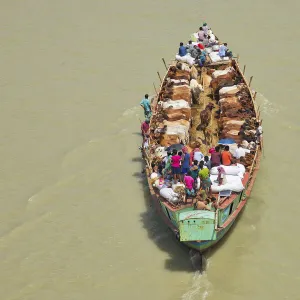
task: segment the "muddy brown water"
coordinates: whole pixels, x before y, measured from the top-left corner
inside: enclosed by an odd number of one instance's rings
[[[182,2],[167,0],[124,1],[32,0],[17,1],[1,0],[0,21],[0,124],[0,155],[1,159],[0,178],[1,201],[0,220],[0,294],[2,300],[103,299],[299,299],[299,213],[298,154],[300,130],[298,89],[299,77],[299,1],[283,1],[206,1],[193,0]],[[190,33],[196,30],[203,20],[207,21],[220,39],[227,41],[231,49],[240,54],[242,65],[246,63],[246,76],[254,75],[253,86],[259,92],[258,101],[262,112],[265,137],[264,158],[251,199],[238,223],[220,246],[207,254],[208,262],[207,271],[202,275],[194,269],[188,250],[177,242],[152,208],[141,172],[139,122],[143,115],[138,104],[144,93],[153,93],[152,82],[159,83],[156,72],[165,73],[161,57],[172,60],[180,41],[187,41]]]

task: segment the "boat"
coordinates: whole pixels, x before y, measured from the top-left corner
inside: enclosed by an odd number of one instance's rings
[[[158,212],[180,242],[202,253],[219,242],[229,231],[247,204],[258,173],[263,151],[262,126],[259,108],[256,102],[256,93],[250,88],[252,77],[248,82],[244,76],[245,68],[241,70],[238,56],[221,57],[218,55],[221,42],[216,42],[213,46],[205,45],[206,59],[202,66],[195,65],[190,56],[182,57],[178,56],[167,65],[163,59],[166,69],[166,74],[161,80],[161,84],[151,102],[152,113],[149,132],[145,137],[141,149],[142,155],[145,161],[147,180],[152,200]],[[184,196],[176,198],[176,202],[162,196],[161,188],[162,180],[166,184],[164,188],[172,188],[172,180],[167,180],[169,175],[161,179],[156,167],[161,163],[167,152],[175,148],[181,150],[184,146],[190,154],[197,148],[205,155],[209,155],[209,150],[218,145],[229,145],[231,153],[236,148],[239,143],[246,149],[250,149],[243,160],[244,170],[243,174],[226,175],[239,178],[242,189],[220,189],[218,185],[214,185],[216,175],[210,175],[212,182],[212,195],[217,201],[216,210],[201,210],[195,209],[195,197]],[[209,124],[202,124],[201,113],[209,106]],[[196,39],[193,33],[193,45],[199,45]],[[258,126],[261,134],[257,133]]]

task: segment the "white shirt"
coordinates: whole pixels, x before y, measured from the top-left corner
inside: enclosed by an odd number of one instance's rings
[[[250,150],[240,147],[235,150],[235,154],[234,156],[238,159],[241,157],[243,157],[247,154],[245,153],[250,153]]]
[[[209,42],[211,43],[216,41],[215,35],[214,34],[210,34],[210,37]]]
[[[204,159],[204,155],[200,152],[194,152],[194,156],[193,160],[197,160],[199,162]]]

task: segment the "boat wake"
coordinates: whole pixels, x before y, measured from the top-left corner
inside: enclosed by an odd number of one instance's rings
[[[209,291],[211,288],[211,284],[208,279],[207,277],[207,273],[201,273],[200,271],[196,271],[193,276],[192,283],[190,288],[186,293],[182,295],[181,299],[184,300],[197,300],[201,299],[203,300],[207,299],[208,295],[209,295]]]
[[[204,255],[201,256],[198,251],[190,250],[190,259],[193,266],[193,267],[196,271],[193,276],[191,286],[189,289],[186,293],[182,295],[181,299],[184,300],[189,300],[200,299],[204,300],[207,299],[211,285],[210,281],[208,279],[207,274],[205,271],[209,266],[210,260],[206,259]]]
[[[259,103],[259,108],[262,113],[267,116],[272,117],[278,114],[281,109],[278,105],[276,105],[266,98],[263,94],[259,93],[257,93],[257,103]]]

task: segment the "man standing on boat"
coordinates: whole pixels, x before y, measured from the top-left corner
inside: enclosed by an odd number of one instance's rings
[[[151,115],[152,115],[151,110],[151,106],[150,102],[148,98],[149,98],[149,95],[147,94],[145,94],[145,98],[140,102],[140,104],[143,108],[144,110],[144,114],[146,119],[150,119]]]
[[[180,44],[180,46],[178,52],[179,56],[183,57],[183,56],[187,55],[187,50],[182,41]]]

